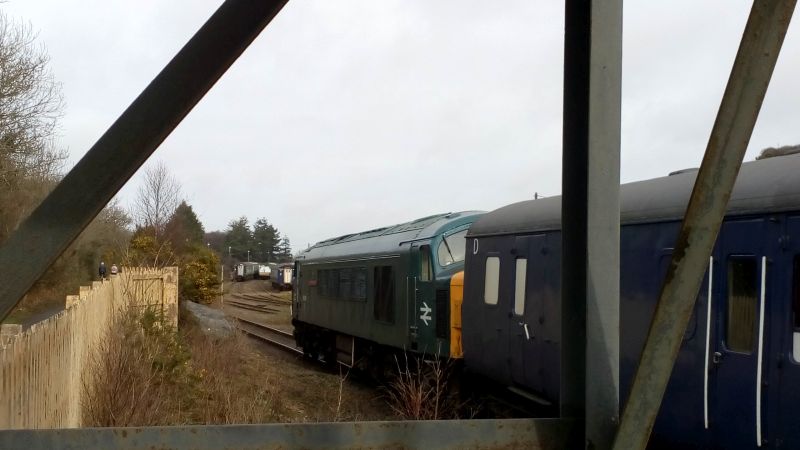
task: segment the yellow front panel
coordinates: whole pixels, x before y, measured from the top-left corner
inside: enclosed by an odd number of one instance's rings
[[[464,271],[456,273],[451,279],[450,286],[450,353],[451,358],[463,358],[462,337],[462,317],[461,312],[463,300]]]

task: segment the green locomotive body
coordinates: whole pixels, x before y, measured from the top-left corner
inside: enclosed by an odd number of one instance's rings
[[[296,342],[311,358],[322,354],[328,362],[334,359],[345,365],[370,364],[370,359],[385,357],[387,348],[439,357],[460,356],[460,333],[451,333],[451,277],[463,269],[467,228],[483,213],[469,211],[431,216],[406,223],[322,241],[301,253],[296,260],[296,282],[293,297],[293,320]]]

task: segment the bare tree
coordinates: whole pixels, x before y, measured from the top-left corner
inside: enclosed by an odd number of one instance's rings
[[[4,240],[30,212],[54,185],[66,155],[66,151],[55,148],[54,140],[63,105],[59,84],[55,82],[47,66],[49,59],[43,47],[35,44],[36,36],[30,26],[13,21],[0,11],[0,243]]]
[[[67,153],[54,147],[54,136],[63,105],[60,86],[54,79],[47,66],[49,58],[43,47],[34,43],[36,36],[30,26],[15,22],[0,11],[0,182],[11,188],[15,180],[24,177],[44,178],[54,176],[60,168]]]
[[[138,191],[132,214],[135,218],[137,226],[145,228],[151,228],[157,237],[161,235],[167,222],[179,204],[181,199],[180,185],[162,161],[153,167],[147,169],[144,174],[144,180]]]

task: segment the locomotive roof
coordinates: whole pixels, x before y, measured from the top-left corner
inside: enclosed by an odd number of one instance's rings
[[[743,163],[728,205],[726,216],[778,211],[800,210],[800,155],[789,155]],[[698,171],[686,170],[664,177],[621,185],[621,224],[645,223],[683,219]],[[468,237],[554,230],[561,229],[561,196],[519,202],[505,206],[486,214],[475,222],[470,229]]]
[[[483,213],[478,211],[465,211],[463,212],[438,214],[421,218],[410,222],[375,229],[324,240],[301,252],[297,259],[303,260],[337,258],[348,257],[364,257],[372,255],[381,255],[397,253],[402,243],[433,237],[451,228],[458,226]]]

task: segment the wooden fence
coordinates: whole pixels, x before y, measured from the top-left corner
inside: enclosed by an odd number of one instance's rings
[[[65,310],[24,330],[18,325],[4,325],[0,338],[0,429],[80,427],[81,423],[81,403],[82,381],[88,357],[110,324],[114,313],[124,307],[159,307],[168,321],[177,327],[178,309],[177,298],[178,271],[176,266],[158,270],[134,268],[123,269],[121,273],[104,282],[95,282],[89,287],[81,287],[78,295],[67,296]]]

